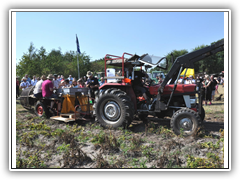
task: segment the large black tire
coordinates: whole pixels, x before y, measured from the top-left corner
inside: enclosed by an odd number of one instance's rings
[[[171,120],[170,124],[173,131],[176,135],[180,135],[182,132],[184,136],[188,136],[192,135],[196,133],[198,128],[201,124],[201,118],[198,113],[188,108],[182,108],[174,113],[171,119]]]
[[[201,112],[202,112],[200,116],[202,121],[204,120],[205,116],[205,111],[203,107],[201,107]],[[196,106],[198,110],[198,102],[196,105]]]
[[[46,107],[42,102],[38,101],[37,102],[34,109],[36,115],[40,117],[41,117],[45,114],[47,118],[48,114],[48,111]]]
[[[93,106],[93,114],[96,118],[96,119],[102,126],[106,128],[110,128],[127,127],[131,122],[133,118],[134,114],[134,107],[129,96],[127,96],[125,92],[118,89],[108,89],[99,93],[97,97],[95,98],[95,102]]]

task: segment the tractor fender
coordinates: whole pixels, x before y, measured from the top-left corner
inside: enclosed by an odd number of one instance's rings
[[[127,93],[129,97],[130,97],[132,102],[133,102],[135,111],[137,111],[137,109],[136,96],[134,92],[131,84],[127,83],[122,83],[122,82],[120,83],[105,83],[101,86],[99,88],[100,92],[102,90],[113,88],[119,89]]]

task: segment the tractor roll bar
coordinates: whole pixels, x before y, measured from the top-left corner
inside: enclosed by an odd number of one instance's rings
[[[134,56],[132,54],[124,52],[122,56],[122,57],[114,55],[108,54],[106,54],[104,60],[105,58],[105,76],[107,76],[106,69],[107,69],[106,66],[106,61],[113,60],[117,60],[122,59],[122,75],[124,78],[124,56],[127,55]]]

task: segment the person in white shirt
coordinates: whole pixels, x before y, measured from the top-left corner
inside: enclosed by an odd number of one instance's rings
[[[20,87],[20,89],[24,90],[25,89],[31,86],[32,85],[28,82],[26,77],[24,77],[22,78],[23,82],[21,82]]]
[[[31,85],[34,86],[35,86],[38,81],[37,80],[35,76],[33,76],[33,79],[31,81]]]
[[[42,85],[43,81],[47,80],[46,79],[46,76],[44,75],[42,75],[41,80],[39,80],[36,84],[33,92],[35,97],[37,98],[41,98],[42,96]]]
[[[71,85],[73,80],[72,75],[69,75],[68,79],[69,81],[70,86]]]
[[[60,82],[61,80],[61,78],[59,74],[57,78]]]
[[[189,84],[196,84],[195,78],[194,80],[192,75],[189,75]]]
[[[54,78],[52,82],[53,82],[53,89],[58,89],[59,87],[60,82],[57,78],[57,74],[54,74]]]

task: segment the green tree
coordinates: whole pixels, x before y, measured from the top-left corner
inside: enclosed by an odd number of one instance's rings
[[[151,74],[152,72],[153,71],[161,71],[165,73],[168,73],[173,63],[172,60],[172,54],[173,56],[173,60],[174,62],[176,58],[183,55],[188,53],[188,51],[184,49],[182,50],[174,50],[166,55],[165,57],[166,57],[168,62],[168,66],[167,70],[164,70],[157,67],[151,69],[150,72]]]
[[[51,53],[47,53],[45,48],[41,46],[40,50],[36,50],[32,43],[31,43],[27,53],[24,53],[22,57],[16,67],[17,76],[23,77],[25,74],[29,74],[30,77],[34,76],[32,75],[40,76],[44,74],[47,75],[51,73],[53,74],[64,75],[64,77],[69,77],[67,76],[71,74],[74,77],[78,78],[77,58],[77,54],[72,51],[62,54],[60,49],[56,50],[54,49],[49,52]],[[81,77],[85,75],[90,68],[91,67],[90,58],[89,56],[84,53],[83,53],[79,55],[78,54],[79,64],[79,69]]]
[[[194,64],[195,73],[201,73],[206,72],[208,74],[218,73],[222,71],[224,68],[224,51],[222,51],[215,54],[203,59],[204,60],[199,61]],[[192,50],[195,51],[201,49],[205,47],[207,47],[207,45],[203,45],[199,46]],[[211,45],[215,43],[217,42],[212,42]]]
[[[21,59],[19,63],[16,67],[17,68],[16,71],[18,76],[22,77],[26,74],[28,74],[32,76],[38,74],[36,73],[40,72],[40,62],[38,61],[38,57],[36,53],[35,46],[34,48],[33,43],[31,43],[27,53],[24,53],[24,54]]]

